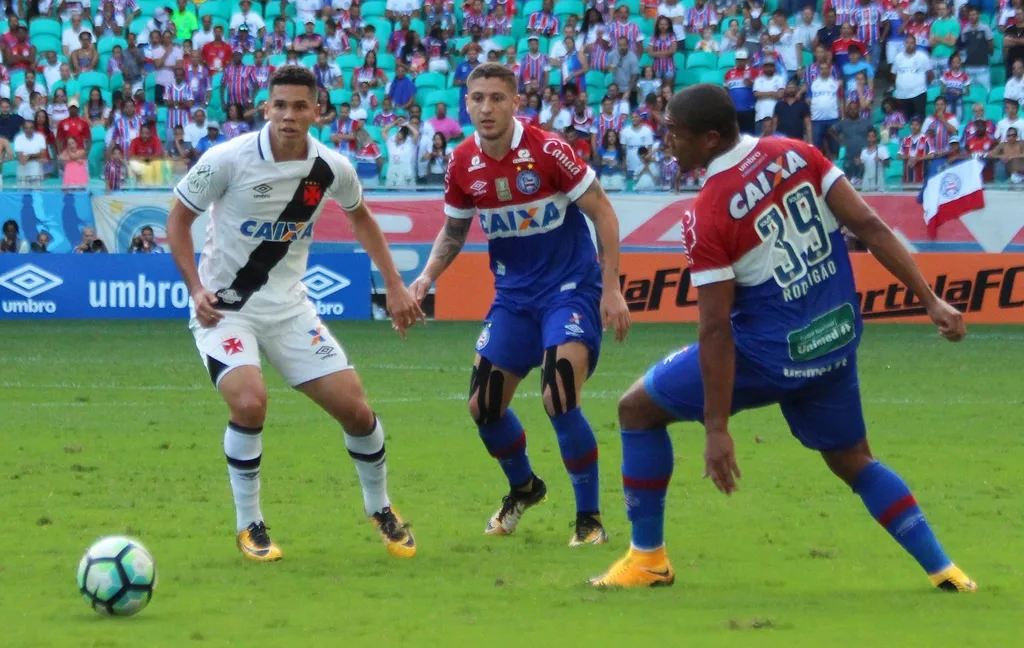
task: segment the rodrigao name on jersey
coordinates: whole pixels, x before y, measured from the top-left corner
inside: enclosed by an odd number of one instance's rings
[[[741,191],[732,195],[728,201],[730,214],[733,219],[740,220],[749,214],[751,210],[755,208],[757,204],[771,194],[772,189],[790,177],[798,171],[808,166],[808,162],[795,151],[788,151],[784,156],[780,155],[777,159],[767,165],[750,181],[746,183]],[[756,156],[760,156],[760,152],[756,152]]]
[[[240,231],[244,237],[266,241],[285,242],[295,240],[303,240],[313,236],[313,222],[290,222],[247,220],[240,225]]]

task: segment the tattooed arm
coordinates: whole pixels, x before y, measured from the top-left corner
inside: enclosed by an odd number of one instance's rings
[[[448,217],[444,226],[434,242],[428,261],[423,271],[410,287],[410,291],[417,300],[422,302],[433,284],[450,265],[461,251],[466,241],[473,219],[471,218],[464,219]]]

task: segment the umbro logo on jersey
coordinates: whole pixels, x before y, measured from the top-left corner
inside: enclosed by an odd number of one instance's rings
[[[469,188],[471,192],[473,192],[474,196],[478,196],[483,195],[486,191],[487,185],[487,181],[479,180],[472,183]]]
[[[253,188],[254,194],[254,198],[257,199],[269,198],[272,190],[271,186],[265,183],[258,185]]]
[[[482,160],[480,156],[474,156],[471,160],[471,164],[466,171],[471,172],[476,171],[485,168],[486,164]]]

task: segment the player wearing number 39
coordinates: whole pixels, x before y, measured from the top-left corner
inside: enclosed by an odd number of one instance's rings
[[[788,139],[756,139],[739,135],[735,109],[725,89],[703,83],[677,93],[668,105],[669,137],[666,145],[676,156],[682,173],[706,167],[707,181],[683,222],[683,239],[698,297],[700,342],[669,355],[632,386],[619,402],[625,499],[632,528],[631,549],[607,573],[591,580],[592,585],[629,587],[671,584],[675,577],[665,552],[663,535],[665,496],[673,468],[673,453],[666,426],[675,421],[702,421],[706,431],[705,473],[725,495],[734,492],[740,474],[727,424],[731,413],[778,403],[793,435],[807,448],[820,452],[829,468],[861,498],[868,511],[925,570],[934,586],[951,591],[975,591],[976,585],[946,556],[907,485],[892,471],[873,457],[868,445],[858,383],[856,352],[862,328],[852,273],[840,226],[847,226],[891,273],[917,295],[943,337],[958,342],[966,333],[961,314],[934,294],[904,247],[833,164],[812,146]]]
[[[262,433],[268,396],[260,370],[260,350],[291,385],[314,401],[341,424],[347,449],[354,460],[363,491],[364,508],[392,556],[412,557],[416,549],[414,538],[391,506],[387,491],[384,433],[380,422],[370,408],[359,379],[337,340],[319,319],[301,281],[306,269],[313,228],[328,197],[337,200],[348,216],[356,236],[387,281],[387,303],[395,328],[403,335],[423,314],[401,281],[381,231],[363,199],[357,176],[349,162],[311,137],[308,130],[320,118],[314,75],[302,67],[285,67],[271,75],[266,125],[261,130],[209,149],[174,190],[176,199],[169,215],[167,228],[172,254],[195,303],[190,324],[201,357],[231,413],[223,442],[236,509],[237,545],[244,557],[261,562],[280,559],[280,548],[270,540],[259,504]],[[209,209],[209,226],[197,271],[190,229],[198,214]]]
[[[470,387],[469,408],[486,449],[500,464],[510,485],[509,492],[485,528],[488,535],[511,535],[526,509],[545,499],[546,484],[534,474],[527,456],[525,431],[509,406],[519,382],[534,368],[542,365],[542,395],[576,496],[577,516],[570,546],[603,543],[607,538],[600,518],[596,439],[580,408],[582,386],[597,364],[603,326],[613,324],[618,341],[626,337],[630,314],[619,288],[619,243],[617,218],[595,175],[563,139],[513,119],[519,101],[516,76],[503,65],[491,62],[475,68],[468,78],[467,107],[477,132],[454,150],[445,179],[445,223],[423,272],[410,289],[420,301],[461,250],[475,215],[486,235],[497,295],[478,340]],[[600,264],[584,215],[592,219],[604,255]]]

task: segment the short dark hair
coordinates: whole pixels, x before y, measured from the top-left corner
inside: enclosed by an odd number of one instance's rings
[[[272,93],[275,86],[302,86],[307,88],[315,96],[317,88],[316,79],[312,71],[304,67],[296,66],[284,66],[279,68],[269,77],[269,90]]]
[[[711,131],[716,131],[725,139],[738,137],[739,131],[735,106],[727,91],[724,87],[706,83],[701,83],[684,89],[676,93],[669,102],[667,110],[673,125],[685,128],[697,135],[702,135]]]
[[[489,62],[484,63],[473,69],[467,79],[467,84],[473,81],[484,79],[490,79],[495,78],[503,81],[514,90],[518,88],[516,74],[504,65],[499,63]]]

